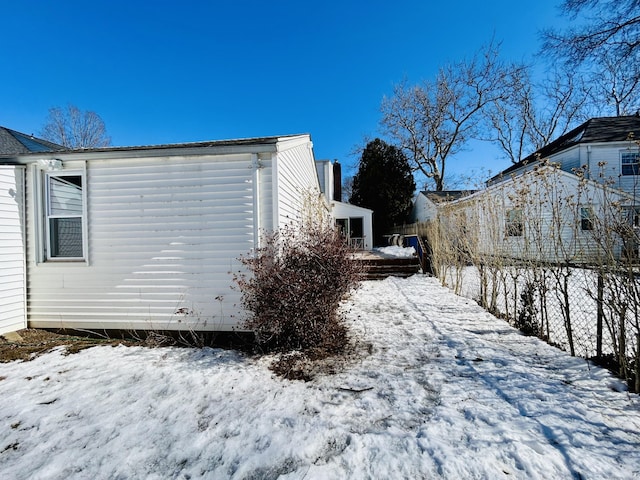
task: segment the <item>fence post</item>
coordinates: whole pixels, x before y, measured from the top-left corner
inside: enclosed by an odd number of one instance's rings
[[[602,274],[599,270],[597,278],[597,310],[596,353],[597,358],[602,358],[602,346],[603,326],[604,310],[603,306],[604,300],[604,279]]]

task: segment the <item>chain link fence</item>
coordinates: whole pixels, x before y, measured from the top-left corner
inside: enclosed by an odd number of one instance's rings
[[[585,265],[552,264],[548,263],[519,265],[515,262],[509,263],[502,259],[494,264],[486,264],[445,267],[440,273],[444,283],[458,293],[474,300],[491,312],[527,334],[536,336],[573,355],[590,359],[609,368],[627,381],[631,390],[636,392],[640,391],[640,341],[639,298],[640,276],[635,270],[617,269],[606,269]]]

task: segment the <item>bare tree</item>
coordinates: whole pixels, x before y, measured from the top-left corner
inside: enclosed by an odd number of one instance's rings
[[[41,136],[50,141],[73,149],[102,147],[110,145],[111,139],[107,134],[105,124],[99,115],[92,111],[82,111],[77,107],[73,105],[68,105],[65,109],[58,107],[49,108],[49,114],[45,124],[41,132]]]
[[[589,77],[591,81],[597,88],[593,90],[595,104],[601,114],[607,112],[607,105],[602,103],[602,99],[607,99],[609,104],[613,106],[616,115],[629,114],[640,106],[640,0],[564,0],[560,7],[562,12],[575,25],[563,30],[549,29],[543,33],[543,52],[553,58],[562,60],[575,71],[580,68],[581,74]]]
[[[568,59],[575,64],[581,63],[595,55],[603,49],[615,49],[617,58],[630,58],[640,50],[640,0],[564,0],[559,9],[572,21],[582,18],[587,22],[582,22],[563,31],[551,30],[544,32],[544,48],[552,50],[556,56]]]
[[[347,202],[350,197],[351,197],[353,190],[353,176],[347,176],[343,178],[342,187],[342,197],[341,201],[346,202]]]
[[[487,131],[484,138],[498,145],[508,159],[514,164],[521,159],[529,147],[531,126],[534,114],[532,86],[528,70],[523,68],[521,72],[511,72],[512,93],[509,97],[499,99],[488,106],[485,112]]]
[[[435,183],[436,190],[443,190],[445,183],[446,166],[449,159],[463,149],[469,139],[476,137],[480,118],[479,113],[489,105],[507,96],[509,76],[504,66],[498,59],[499,48],[491,42],[470,60],[448,65],[440,69],[435,79],[412,87],[403,82],[396,86],[392,97],[384,98],[381,105],[382,117],[381,123],[384,130],[395,143],[406,153],[414,172],[419,172]]]
[[[516,163],[529,154],[540,148],[588,118],[589,114],[588,108],[589,90],[581,78],[564,71],[555,69],[539,82],[532,81],[530,68],[525,66],[515,66],[509,69],[511,92],[506,98],[500,98],[487,107],[485,114],[487,124],[487,132],[484,138],[497,144],[505,155],[512,163]]]
[[[592,101],[598,108],[598,113],[608,113],[612,110],[616,116],[634,114],[640,106],[640,58],[630,58],[626,61],[619,62],[609,51],[603,51],[596,59],[597,67],[590,77],[594,86],[592,93],[594,97]],[[602,99],[607,99],[606,105],[602,103]]]

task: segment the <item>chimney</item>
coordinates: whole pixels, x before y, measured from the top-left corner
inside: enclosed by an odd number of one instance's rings
[[[341,174],[341,165],[336,159],[333,164],[333,201],[342,201]]]

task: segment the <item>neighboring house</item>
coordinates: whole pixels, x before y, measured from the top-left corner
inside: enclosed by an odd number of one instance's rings
[[[558,164],[563,171],[574,173],[582,170],[587,178],[600,182],[634,195],[640,194],[640,148],[638,142],[640,138],[640,115],[629,116],[592,118],[586,122],[493,177],[488,183],[492,184],[509,179],[533,168],[543,162]]]
[[[493,255],[518,259],[540,259],[545,261],[587,263],[597,261],[604,252],[619,258],[637,258],[640,228],[640,205],[638,201],[640,174],[640,117],[636,116],[593,118],[490,179],[485,189],[464,197],[444,202],[430,192],[421,192],[414,203],[413,221],[418,222],[438,218],[442,232],[452,240],[452,248],[461,252],[469,251],[486,257]]]
[[[426,222],[437,218],[438,207],[444,203],[453,201],[473,193],[473,191],[448,190],[450,191],[420,191],[413,200],[413,204],[409,219],[409,223],[413,224]]]
[[[491,185],[486,189],[446,205],[439,211],[439,219],[444,231],[459,245],[463,245],[460,251],[468,251],[486,258],[496,256],[516,259],[551,262],[592,263],[603,259],[603,255],[611,255],[620,258],[634,251],[637,257],[637,245],[633,246],[628,242],[637,242],[633,230],[619,227],[626,224],[627,217],[635,208],[634,196],[591,180],[566,172],[553,165],[543,164],[507,180]],[[619,234],[625,231],[630,234],[627,239]]]
[[[339,162],[321,161],[316,162],[321,189],[330,205],[332,216],[350,245],[356,249],[365,250],[371,250],[373,246],[372,223],[372,217],[373,211],[369,209],[349,204],[341,201],[341,168]]]
[[[320,185],[310,135],[288,136],[138,147],[117,147],[63,151],[50,144],[50,150],[4,151],[0,159],[0,333],[25,327],[91,329],[228,331],[237,328],[243,316],[239,308],[240,292],[232,289],[233,273],[243,268],[238,258],[261,246],[261,234],[301,219],[305,194],[319,195]],[[13,138],[32,138],[9,131]]]
[[[67,150],[65,147],[33,136],[24,134],[4,127],[0,127],[0,155],[4,155],[21,154],[37,152],[47,152]]]

